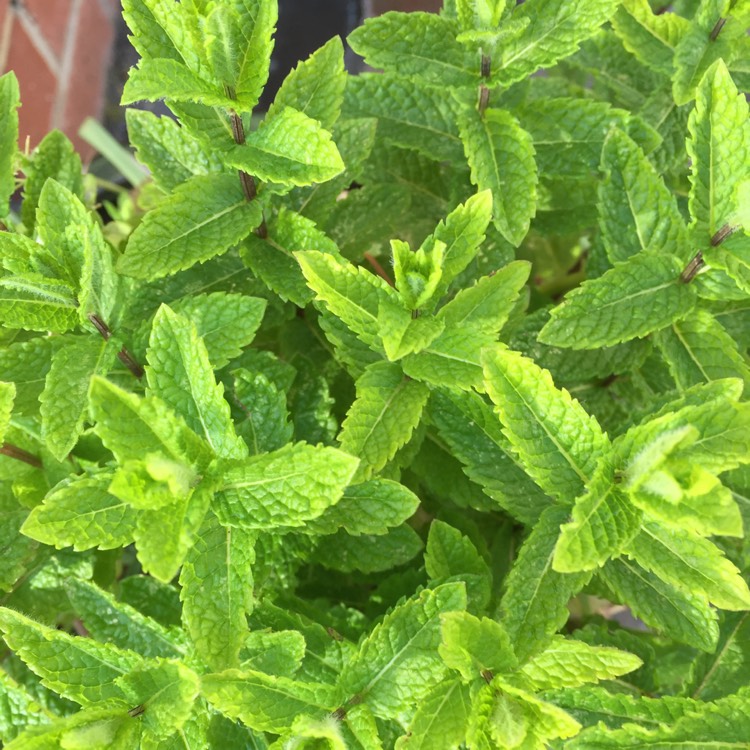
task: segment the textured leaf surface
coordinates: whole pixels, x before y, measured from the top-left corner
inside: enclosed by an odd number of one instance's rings
[[[229,152],[225,160],[228,165],[247,171],[263,180],[300,186],[329,180],[344,171],[344,164],[329,132],[323,129],[319,123],[308,116],[290,107],[285,107],[266,119],[258,129],[247,136],[245,144],[236,146]]]
[[[613,268],[599,278],[587,281],[567,295],[563,303],[552,310],[551,318],[539,335],[540,341],[550,345],[576,349],[590,349],[617,344],[657,331],[688,315],[696,304],[696,294],[693,286],[680,282],[682,267],[675,256],[640,254]]]
[[[569,503],[581,494],[594,474],[598,457],[608,448],[609,442],[596,421],[564,390],[556,390],[549,373],[518,353],[497,348],[486,350],[483,359],[486,387],[504,426],[505,433],[528,473],[547,494]]]
[[[0,278],[0,319],[5,327],[44,332],[64,333],[75,328],[78,322],[77,302],[70,286],[64,282],[49,280],[36,276],[11,276]]]
[[[385,465],[410,438],[414,429],[418,424],[429,394],[428,389],[422,384],[405,378],[400,368],[396,365],[388,363],[378,363],[368,367],[364,374],[356,381],[357,396],[343,423],[339,438],[341,449],[361,460],[356,476],[358,480],[364,481],[382,469]]]
[[[112,478],[111,473],[97,476],[79,478],[57,487],[45,497],[43,504],[37,505],[30,513],[22,529],[23,533],[35,539],[59,548],[70,546],[79,551],[96,547],[103,550],[116,548],[132,543],[137,512],[130,506],[109,493],[108,489]]]
[[[603,149],[601,166],[605,176],[599,187],[599,221],[609,259],[614,263],[624,261],[640,252],[670,253],[687,262],[693,252],[688,242],[686,226],[679,212],[675,199],[645,155],[630,138],[619,130],[613,130],[608,136]]]
[[[204,438],[216,455],[221,458],[242,458],[247,455],[247,447],[236,437],[228,403],[223,399],[223,386],[216,383],[207,350],[194,325],[188,319],[176,314],[167,305],[162,305],[155,317],[149,341],[148,362],[146,373],[150,393],[157,396],[184,418],[188,426],[197,434]]]
[[[0,141],[3,145],[0,151],[0,218],[8,215],[10,209],[9,202],[12,195],[15,191],[15,165],[19,132],[18,114],[17,110],[20,105],[19,90],[17,78],[13,72],[8,72],[0,78]]]
[[[553,506],[544,512],[523,544],[505,583],[505,592],[501,602],[502,620],[514,646],[517,656],[522,663],[529,657],[545,648],[551,636],[565,624],[569,615],[567,605],[571,598],[581,590],[591,577],[589,572],[566,574],[556,572],[551,565],[559,534],[560,525],[569,517],[566,508]]]
[[[462,584],[447,584],[432,590],[427,590],[396,607],[373,630],[362,643],[357,654],[345,665],[340,677],[339,686],[347,695],[359,695],[377,717],[391,718],[408,709],[427,694],[431,686],[445,675],[446,669],[437,654],[437,647],[440,641],[439,620],[441,613],[464,609],[466,601]]]
[[[116,684],[117,679],[140,664],[142,660],[138,654],[118,649],[111,645],[98,643],[90,639],[73,637],[63,632],[40,625],[26,617],[3,607],[0,611],[0,626],[7,644],[41,678],[46,686],[62,695],[83,705],[111,698],[122,698],[122,691]]]
[[[180,576],[183,622],[199,655],[213,670],[237,666],[240,650],[248,634],[247,617],[252,608],[252,565],[255,560],[253,535],[241,528],[231,528],[220,525],[214,516],[209,515],[204,523],[196,543],[189,551]]]
[[[298,443],[273,452],[230,464],[223,475],[215,510],[222,523],[247,529],[258,529],[303,526],[306,521],[320,516],[328,507],[337,503],[353,476],[358,464],[357,459],[337,449]]]
[[[688,123],[689,134],[687,148],[691,163],[689,206],[694,230],[700,241],[706,242],[727,223],[733,224],[734,197],[737,186],[746,176],[743,166],[750,155],[750,127],[748,123],[748,106],[744,96],[739,94],[724,63],[719,60],[706,74],[697,93],[695,106]]]
[[[528,231],[530,222],[536,211],[537,174],[531,137],[520,126],[517,120],[505,110],[487,109],[482,118],[474,109],[462,112],[459,123],[466,156],[470,165],[472,182],[481,190],[490,190],[493,198],[493,217],[495,226],[505,239],[517,247]]]
[[[151,280],[172,274],[223,253],[242,239],[262,221],[262,210],[257,202],[248,203],[243,195],[236,174],[197,175],[181,184],[170,197],[149,213],[130,238],[125,252],[118,261],[118,270],[125,275]]]

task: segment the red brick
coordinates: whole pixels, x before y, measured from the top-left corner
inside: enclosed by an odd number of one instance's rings
[[[17,22],[13,28],[7,68],[14,70],[19,80],[22,107],[19,112],[20,120],[19,134],[22,148],[27,136],[30,136],[31,147],[35,147],[49,130],[51,115],[57,84],[55,77],[39,54],[23,28]]]
[[[63,129],[85,156],[92,152],[78,139],[77,132],[84,119],[89,116],[97,118],[101,115],[104,99],[106,81],[114,35],[112,24],[104,14],[97,0],[84,0],[78,31],[75,42],[71,77],[67,87],[67,99],[61,124]]]
[[[33,18],[53,53],[60,59],[63,53],[68,29],[68,21],[73,0],[25,0],[24,6]]]
[[[437,12],[442,6],[442,0],[373,0],[372,4],[373,12],[376,15],[389,11],[432,11]]]

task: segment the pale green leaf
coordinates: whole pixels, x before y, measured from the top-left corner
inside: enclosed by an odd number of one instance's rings
[[[305,522],[318,517],[328,508],[339,501],[345,488],[353,478],[359,460],[334,448],[299,443],[286,446],[279,450],[228,464],[219,485],[215,511],[223,524],[246,529],[267,529],[304,526]]]
[[[15,172],[19,132],[18,109],[20,102],[18,81],[14,72],[11,71],[0,77],[0,142],[3,146],[0,150],[0,217],[6,217],[10,210],[9,200],[15,191]]]
[[[299,186],[328,181],[344,170],[344,164],[330,133],[324,129],[316,120],[290,107],[284,107],[265,119],[259,128],[248,135],[244,144],[235,146],[224,159],[227,164],[256,176],[263,180]]]
[[[531,219],[536,212],[537,184],[538,178],[531,136],[521,128],[516,118],[504,110],[487,109],[482,117],[474,110],[463,111],[458,121],[466,155],[471,169],[471,179],[480,191],[490,190],[493,198],[493,218],[495,227],[506,240],[515,246],[519,245],[528,231]]]
[[[78,478],[59,485],[44,498],[44,502],[32,510],[22,528],[24,534],[47,544],[60,548],[71,546],[78,551],[97,547],[101,549],[111,549],[132,544],[137,511],[108,492],[112,476],[107,474]]]
[[[131,40],[142,57],[147,58],[163,58],[177,60],[184,59],[179,51],[181,39],[179,35],[182,26],[180,16],[173,3],[168,0],[122,0],[123,15],[132,33]],[[169,23],[170,9],[173,21]]]
[[[4,671],[0,675],[0,734],[3,738],[6,748],[13,739],[28,727],[48,724],[53,718],[48,711],[43,709],[27,690]]]
[[[199,102],[206,105],[232,108],[234,102],[215,81],[207,79],[189,69],[184,63],[171,59],[158,59],[142,58],[137,67],[131,68],[123,92],[120,103],[126,105],[141,101],[158,101],[166,97],[179,102]]]
[[[581,495],[593,476],[599,457],[609,448],[609,441],[594,417],[589,416],[567,391],[556,389],[549,373],[521,355],[498,347],[485,350],[483,357],[486,387],[504,427],[504,432],[517,452],[526,471],[547,494],[569,503]]]
[[[620,130],[614,129],[607,137],[602,154],[601,168],[605,176],[599,187],[599,222],[608,256],[612,263],[625,261],[640,252],[670,253],[687,262],[694,252],[689,243],[686,226],[679,212],[676,201],[650,162],[634,142]]]
[[[170,275],[221,254],[247,236],[262,221],[262,210],[257,201],[249,202],[244,197],[237,176],[229,174],[196,175],[178,186],[174,193],[149,212],[130,237],[124,254],[120,257],[117,266],[121,273],[140,279],[151,280]]]
[[[404,305],[385,298],[380,304],[378,312],[378,326],[386,356],[390,362],[395,362],[406,356],[422,351],[438,338],[445,328],[444,322],[431,317],[414,317]]]
[[[189,551],[180,575],[181,597],[183,605],[183,622],[197,652],[212,670],[237,666],[240,652],[248,633],[247,616],[253,607],[253,591],[252,565],[255,560],[253,535],[243,529],[221,526],[213,515],[209,515],[204,522],[195,545]]]
[[[79,318],[74,291],[69,284],[61,281],[55,281],[36,275],[8,276],[0,278],[0,321],[5,327],[44,332],[64,333],[77,327]]]
[[[441,586],[433,590],[426,590],[397,606],[373,629],[361,644],[358,653],[343,667],[338,686],[347,695],[359,695],[377,717],[392,718],[409,713],[413,705],[426,696],[432,686],[446,675],[446,668],[436,653],[440,640],[440,615],[446,612],[462,610],[466,603],[463,585],[454,583]]]
[[[382,469],[401,447],[407,443],[420,420],[423,409],[429,396],[429,390],[421,383],[405,378],[400,368],[395,364],[381,362],[369,366],[356,382],[357,396],[348,412],[339,436],[341,450],[359,458],[360,464],[355,476],[360,481],[367,480]]]
[[[541,331],[538,338],[545,344],[576,349],[590,349],[617,344],[657,331],[688,315],[696,304],[696,294],[693,286],[681,282],[680,275],[683,269],[677,258],[671,255],[644,254],[636,255],[606,272],[603,276],[587,281],[567,295],[562,304],[553,309],[550,320]]]

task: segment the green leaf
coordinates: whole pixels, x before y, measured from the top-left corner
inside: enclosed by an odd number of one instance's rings
[[[142,663],[142,657],[133,652],[123,650],[85,638],[71,636],[66,633],[40,625],[20,614],[3,607],[0,611],[0,629],[7,644],[42,680],[44,685],[65,697],[84,705],[104,700],[124,697],[116,682],[119,678]]]
[[[457,680],[449,679],[437,684],[420,702],[410,721],[407,734],[398,739],[395,746],[396,750],[427,750],[439,746],[452,750],[459,747],[465,738],[466,728],[471,712],[470,687]]]
[[[16,387],[14,383],[0,382],[0,443],[2,443],[5,435],[10,425],[11,415],[13,408],[13,404],[16,394]]]
[[[163,58],[177,60],[184,59],[179,49],[183,41],[181,34],[183,25],[181,15],[169,0],[123,0],[123,15],[132,33],[130,39],[143,58]],[[169,22],[171,15],[172,23]]]
[[[10,208],[9,201],[15,190],[15,167],[18,148],[19,126],[17,109],[20,105],[20,99],[18,83],[15,73],[11,71],[0,77],[0,141],[3,145],[0,151],[0,217],[4,218],[9,214]]]
[[[239,653],[248,633],[247,616],[252,609],[253,601],[252,565],[255,560],[253,534],[239,528],[228,528],[220,525],[214,516],[207,516],[195,545],[190,549],[180,575],[181,597],[183,604],[183,621],[197,652],[205,663],[212,669],[227,668],[238,665]]]
[[[608,256],[612,263],[625,261],[640,252],[670,253],[687,262],[694,252],[689,243],[685,224],[679,212],[676,201],[650,162],[634,142],[620,130],[614,129],[607,136],[602,154],[601,168],[605,176],[599,187],[599,222]]]
[[[628,545],[627,554],[635,560],[640,566],[687,593],[702,595],[718,607],[731,610],[741,610],[750,609],[750,590],[735,566],[723,556],[720,550],[711,542],[690,532],[667,528],[657,523],[647,522],[640,533]]]
[[[268,78],[273,47],[272,38],[278,18],[278,7],[276,3],[259,0],[243,0],[230,5],[214,7],[208,15],[205,28],[205,43],[213,74],[230,90],[232,98],[237,100],[236,109],[242,112],[251,112],[257,104]]]
[[[748,106],[744,96],[739,94],[724,63],[718,60],[705,75],[697,92],[695,108],[691,113],[688,125],[689,134],[686,145],[691,162],[689,206],[692,222],[691,227],[700,242],[707,242],[726,224],[733,224],[735,192],[739,183],[745,179],[744,165],[750,156],[750,127],[748,123]]]
[[[538,179],[532,139],[513,116],[504,110],[487,109],[482,116],[474,110],[464,110],[458,120],[465,151],[471,170],[471,181],[481,190],[490,190],[493,198],[493,218],[495,227],[506,240],[515,246],[519,245],[528,231],[531,219],[536,212],[537,186]]]
[[[22,527],[22,533],[32,538],[59,548],[70,546],[79,551],[97,547],[102,550],[118,548],[133,543],[137,511],[108,492],[112,474],[103,474],[96,476],[75,478],[59,485],[44,498],[44,502],[33,509]]]
[[[485,350],[483,357],[486,387],[504,427],[504,432],[517,452],[526,471],[547,494],[569,503],[581,495],[593,476],[599,457],[608,449],[609,441],[594,418],[588,415],[566,390],[556,390],[549,373],[516,352],[496,348]]]
[[[91,381],[90,394],[90,409],[96,423],[95,430],[104,443],[114,454],[120,464],[130,460],[140,460],[152,453],[189,466],[198,474],[206,468],[211,458],[211,453],[203,441],[162,401],[154,396],[140,398],[123,390],[100,377],[94,376]]]
[[[53,130],[44,137],[32,154],[29,165],[25,167],[26,180],[24,184],[24,198],[21,210],[21,215],[24,225],[30,230],[34,228],[37,208],[42,190],[48,179],[52,179],[68,190],[79,199],[83,199],[83,186],[81,160],[69,139],[60,130]]]
[[[294,253],[299,248],[315,248],[316,251],[334,256],[340,261],[338,249],[333,241],[318,228],[312,220],[282,207],[277,216],[267,222],[267,236],[262,238],[250,234],[239,250],[244,263],[252,270],[254,274],[285,301],[290,301],[300,307],[305,307],[315,296],[306,283]]]
[[[606,455],[599,464],[585,493],[575,501],[572,511],[572,520],[562,526],[553,561],[553,568],[560,572],[574,572],[582,570],[593,570],[601,566],[610,558],[619,556],[640,529],[642,515],[638,508],[633,506],[628,495],[616,484],[614,461]]]
[[[199,678],[193,671],[180,662],[159,659],[154,663],[137,667],[116,681],[118,685],[133,706],[141,706],[145,708],[140,718],[145,736],[160,740],[168,737],[185,724],[192,712],[194,703],[199,696]]]
[[[696,289],[680,280],[682,268],[677,258],[671,255],[638,254],[609,270],[601,277],[587,281],[567,295],[563,303],[553,309],[550,320],[539,334],[539,340],[546,344],[576,349],[590,349],[617,344],[657,331],[688,315],[696,304]]]
[[[275,110],[290,107],[319,122],[325,129],[330,130],[338,119],[342,106],[347,80],[344,64],[344,50],[340,37],[333,37],[288,74],[275,96],[274,102],[269,110],[269,115],[273,117]]]
[[[27,691],[4,671],[0,675],[0,733],[7,747],[13,739],[29,727],[48,724],[52,718]]]
[[[201,680],[201,692],[215,709],[233,719],[238,719],[255,731],[265,731],[279,734],[288,731],[298,716],[311,714],[321,718],[336,707],[336,693],[329,685],[301,682],[283,677],[277,677],[249,670],[232,669],[216,674],[205,675]]]
[[[244,144],[236,146],[228,152],[225,161],[228,165],[252,174],[263,180],[299,186],[328,181],[343,171],[345,166],[330,133],[322,128],[317,121],[290,107],[285,107],[264,120],[257,130],[248,135]]]
[[[44,390],[40,396],[42,424],[42,437],[48,449],[58,461],[63,461],[74,448],[83,429],[88,412],[88,394],[91,375],[105,375],[114,360],[115,351],[110,343],[90,337],[70,339],[53,357],[50,370],[47,376]]]
[[[296,630],[285,630],[277,632],[254,631],[247,634],[240,655],[242,661],[241,668],[264,672],[268,674],[289,677],[293,677],[299,670],[306,653],[306,642],[302,633]]]
[[[347,118],[378,118],[378,136],[398,146],[415,150],[431,159],[453,163],[461,163],[464,158],[464,152],[456,124],[456,105],[451,98],[443,95],[439,90],[420,87],[417,83],[385,74],[362,74],[348,78],[342,115]]]
[[[466,586],[469,610],[477,612],[484,612],[489,604],[492,586],[492,575],[490,569],[471,541],[458,530],[439,520],[433,520],[430,526],[425,557],[425,568],[432,585],[455,581],[463,581]]]
[[[341,500],[335,505],[329,508],[320,516],[306,526],[306,530],[320,534],[331,534],[343,528],[352,536],[386,534],[390,528],[398,527],[415,513],[419,505],[419,499],[411,490],[392,480],[376,478],[362,483],[347,487]]]
[[[369,19],[349,36],[348,41],[356,53],[362,56],[369,65],[376,68],[383,68],[405,78],[412,78],[432,86],[457,88],[476,86],[480,83],[480,61],[478,56],[456,41],[457,25],[435,14],[413,12],[408,14],[398,13],[388,13]]]
[[[378,313],[378,326],[387,358],[392,362],[397,361],[410,354],[422,351],[438,338],[445,328],[444,323],[432,317],[415,317],[402,305],[387,299],[381,302]]]
[[[217,384],[206,348],[195,327],[191,321],[175,313],[166,305],[162,305],[155,316],[150,338],[146,374],[150,393],[158,397],[184,418],[188,426],[197,434],[204,438],[217,457],[239,459],[247,456],[247,448],[235,434],[228,403],[223,399],[223,385]]]
[[[76,301],[73,290],[66,282],[55,281],[36,275],[27,276],[7,276],[0,279],[0,320],[5,327],[45,332],[64,333],[76,327],[79,320]]]
[[[334,448],[297,443],[273,452],[249,458],[243,461],[229,462],[223,474],[218,489],[216,512],[222,524],[245,529],[272,529],[280,527],[301,527],[307,521],[318,517],[329,507],[338,502],[354,474],[359,460]]]
[[[183,648],[176,637],[165,628],[127,604],[118,601],[111,595],[90,582],[81,580],[70,580],[65,587],[74,610],[84,624],[85,628],[96,640],[138,653],[147,658],[161,657],[168,658],[180,658]]]
[[[440,639],[440,614],[464,609],[466,602],[463,585],[454,583],[444,585],[432,590],[426,590],[396,607],[374,628],[361,644],[358,653],[343,667],[338,686],[348,696],[358,695],[379,718],[393,718],[408,711],[410,707],[427,695],[431,687],[445,676],[446,669],[436,652]]]
[[[172,190],[195,175],[205,175],[222,170],[222,163],[205,144],[190,134],[185,127],[180,127],[171,117],[158,117],[154,114],[145,110],[129,109],[125,112],[129,139],[136,151],[138,160],[148,167],[155,181],[166,190]]]
[[[526,282],[531,269],[526,261],[514,261],[490,276],[482,277],[474,286],[463,289],[438,312],[438,319],[445,321],[446,328],[457,326],[469,326],[484,334],[496,336],[500,330],[504,326],[517,303],[522,289]]]
[[[569,640],[559,636],[554,636],[549,646],[522,666],[520,673],[530,684],[536,692],[557,687],[573,688],[586,683],[615,678],[639,668],[643,663],[639,657],[614,648],[591,646],[581,641]]]
[[[0,571],[0,591],[10,592],[28,569],[29,564],[33,559],[38,546],[36,542],[19,532],[29,513],[28,508],[21,505],[14,495],[10,486],[5,485],[0,492],[0,533],[5,541],[3,545],[3,565]],[[0,697],[0,737],[2,734],[2,698]],[[0,696],[2,696],[2,684],[0,684]]]
[[[545,648],[551,636],[565,624],[569,615],[567,606],[570,599],[582,589],[591,577],[590,571],[567,574],[557,573],[551,565],[559,535],[560,526],[568,516],[567,510],[559,506],[552,506],[544,512],[521,547],[516,560],[505,581],[505,592],[501,602],[502,620],[521,663]]]
[[[170,275],[221,254],[244,238],[262,219],[262,209],[257,201],[247,203],[236,175],[227,174],[196,175],[178,186],[172,195],[150,211],[130,237],[125,251],[117,265],[119,272],[139,279],[152,280]]]
[[[502,624],[486,617],[480,619],[466,612],[449,612],[441,615],[441,643],[437,651],[450,668],[458,671],[465,682],[470,682],[487,673],[513,671],[518,665],[511,642]]]
[[[576,51],[580,43],[589,37],[613,15],[619,4],[619,0],[578,0],[572,3],[568,0],[530,0],[515,9],[510,18],[523,23],[527,18],[529,23],[522,33],[512,38],[502,47],[501,58],[494,66],[496,82],[505,85],[521,80],[541,68],[551,67],[554,63]]]
[[[216,370],[223,368],[233,359],[239,356],[244,348],[252,342],[261,323],[267,307],[267,301],[261,298],[223,292],[186,296],[170,304],[174,312],[190,320],[195,326],[199,337],[205,345],[211,365]]]
[[[690,22],[673,11],[659,14],[653,11],[647,0],[624,0],[617,12],[612,19],[612,26],[625,47],[633,55],[644,65],[661,74],[671,77],[673,72],[675,49],[690,28]]]
[[[664,632],[676,640],[707,652],[714,652],[718,638],[718,628],[715,614],[703,596],[681,591],[640,567],[637,563],[621,558],[608,562],[598,575],[614,595],[614,601],[628,604],[635,616],[654,629]]]
[[[552,501],[531,479],[523,469],[511,444],[502,432],[501,424],[488,404],[476,394],[437,390],[432,393],[428,409],[428,420],[437,427],[441,438],[449,447],[451,451],[464,465],[464,471],[471,480],[481,486],[484,492],[515,519],[528,526],[534,525],[543,511]]]
[[[711,314],[703,310],[697,310],[689,317],[656,334],[655,341],[669,367],[670,373],[681,390],[697,384],[730,377],[741,378],[746,384],[750,384],[750,371],[734,340],[721,326]]]
[[[414,429],[419,423],[423,409],[430,393],[424,384],[405,378],[399,366],[389,363],[381,362],[369,366],[357,381],[357,397],[348,412],[339,437],[341,450],[359,458],[360,462],[355,478],[359,481],[367,480],[382,469],[409,440]]]

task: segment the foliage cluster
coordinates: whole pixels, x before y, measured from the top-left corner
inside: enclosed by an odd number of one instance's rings
[[[99,206],[95,180],[61,132],[51,132],[31,154],[18,151],[18,86],[12,72],[0,78],[0,416],[1,635],[0,738],[8,750],[156,748],[479,750],[750,747],[750,550],[743,530],[750,520],[750,237],[750,127],[745,95],[750,83],[750,4],[745,0],[677,0],[666,9],[642,0],[447,0],[441,14],[391,13],[368,21],[350,36],[350,46],[381,72],[347,76],[341,40],[333,39],[289,74],[267,115],[252,115],[267,79],[277,16],[277,0],[122,0],[140,61],[125,86],[124,104],[164,98],[175,118],[128,110],[129,138],[151,178]]]

